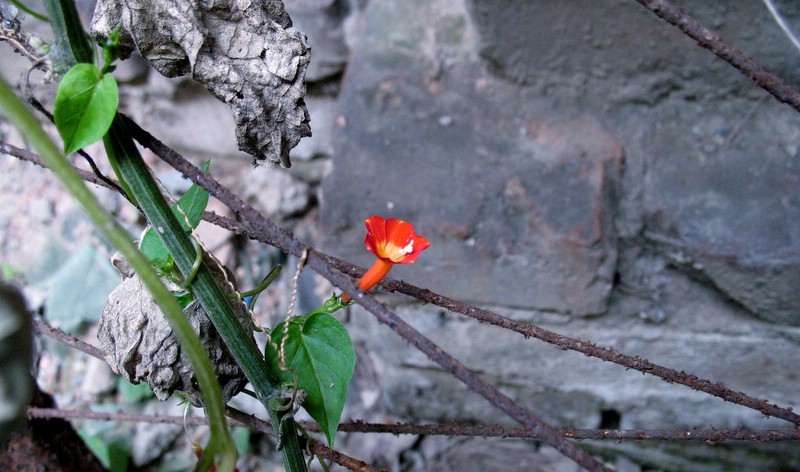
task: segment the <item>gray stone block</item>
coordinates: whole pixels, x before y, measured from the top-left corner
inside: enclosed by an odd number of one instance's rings
[[[550,310],[581,315],[604,312],[616,261],[616,236],[612,225],[622,162],[622,148],[592,117],[562,118],[543,112],[534,96],[524,100],[525,89],[496,79],[472,62],[459,62],[437,72],[420,37],[438,30],[437,23],[409,22],[405,30],[401,21],[386,25],[387,18],[410,13],[387,1],[368,6],[365,35],[355,50],[340,98],[341,127],[334,140],[334,173],[324,182],[322,221],[330,238],[325,243],[335,254],[369,263],[362,256],[363,219],[374,213],[409,220],[434,244],[412,271],[404,267],[397,274],[413,274],[410,280],[461,299]],[[453,55],[454,34],[446,35],[437,46]],[[462,47],[470,46],[463,27]]]
[[[307,82],[314,82],[331,78],[343,72],[347,61],[349,52],[345,40],[345,35],[343,27],[344,22],[352,12],[353,6],[351,0],[303,0],[286,2],[285,6],[287,11],[292,19],[293,27],[305,33],[308,37],[312,59],[308,67],[305,78]]]
[[[414,0],[406,2],[375,1],[366,9],[343,84],[334,143],[333,172],[323,183],[322,226],[325,250],[368,266],[373,257],[363,249],[363,219],[375,213],[410,220],[433,244],[414,266],[395,267],[391,275],[465,301],[497,306],[501,312],[711,380],[788,407],[797,407],[793,386],[797,346],[796,317],[798,312],[800,217],[797,195],[800,117],[671,26],[629,1],[591,2]],[[756,428],[787,427],[784,423],[681,386],[547,346],[427,307],[401,306],[397,311],[428,337],[553,425],[599,427],[605,410],[618,413],[621,428],[747,427]],[[393,413],[415,420],[510,422],[402,341],[356,312],[349,328],[376,366],[384,396]],[[694,2],[686,10],[792,84],[799,83],[795,51],[760,3]],[[644,467],[701,470],[731,468],[756,470],[799,460],[790,447],[762,448],[738,444],[724,450],[705,446],[643,447],[638,444],[621,448]],[[798,21],[798,7],[779,2],[791,21]]]

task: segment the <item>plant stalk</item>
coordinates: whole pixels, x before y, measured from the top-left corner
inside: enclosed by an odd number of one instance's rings
[[[282,451],[284,464],[288,472],[306,471],[306,464],[298,441],[296,425],[293,419],[287,416],[287,412],[277,411],[274,407],[281,393],[279,380],[271,372],[262,354],[250,338],[250,334],[238,320],[223,290],[218,287],[207,264],[203,261],[196,271],[191,287],[192,292],[203,307],[230,351],[252,385],[257,397],[267,409]],[[196,258],[195,246],[190,237],[182,228],[141,156],[125,126],[123,118],[117,114],[105,140],[109,158],[115,161],[121,177],[126,181],[148,220],[174,260],[176,265],[184,277],[192,273]]]
[[[180,343],[192,362],[206,405],[217,405],[208,409],[210,423],[222,425],[222,430],[212,427],[212,436],[218,441],[211,450],[220,453],[221,463],[217,466],[222,470],[233,470],[236,460],[236,449],[226,425],[224,414],[224,404],[215,373],[204,347],[186,319],[178,302],[163,284],[148,261],[135,246],[127,233],[102,206],[83,182],[62,153],[44,132],[41,126],[4,80],[0,76],[0,109],[33,145],[46,165],[50,167],[67,189],[83,206],[96,227],[123,255],[139,276],[168,320]],[[213,454],[209,453],[208,460],[213,459]],[[217,388],[202,388],[211,385]]]

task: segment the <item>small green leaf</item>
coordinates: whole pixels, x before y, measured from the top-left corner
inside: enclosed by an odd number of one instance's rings
[[[139,249],[152,264],[157,265],[163,265],[167,260],[169,254],[165,247],[151,226],[144,231],[139,244]]]
[[[184,230],[188,232],[197,227],[208,204],[209,198],[208,192],[194,183],[178,201],[180,208],[186,216],[185,219],[173,205],[173,211],[181,224]],[[202,169],[202,173],[207,173],[209,168],[209,163],[207,160]],[[190,226],[187,226],[187,219]]]
[[[209,200],[209,193],[199,186],[194,183],[178,200],[177,204],[172,206],[172,210],[185,232],[190,232],[199,225]],[[139,247],[143,254],[153,263],[157,265],[163,265],[168,261],[169,253],[151,226],[143,233]],[[207,161],[202,168],[203,173],[208,173],[209,164]],[[183,214],[178,209],[176,205],[180,206]]]
[[[195,300],[195,296],[190,292],[173,292],[175,295],[182,308],[185,309]]]
[[[274,327],[270,335],[273,343],[267,343],[266,360],[284,382],[293,382],[294,378],[291,371],[296,372],[298,384],[297,388],[306,392],[306,398],[302,406],[320,426],[328,439],[329,444],[333,446],[335,433],[339,424],[349,382],[353,374],[355,365],[355,355],[350,337],[344,326],[334,317],[327,313],[313,312],[308,315],[294,318],[289,321],[289,331],[285,344],[286,366],[289,371],[280,371],[277,352],[275,347],[280,345],[284,332],[284,322]]]
[[[250,449],[250,443],[252,432],[250,428],[242,427],[232,427],[231,431],[237,450],[240,456],[248,453]]]
[[[149,386],[146,382],[134,384],[119,376],[117,384],[117,390],[125,401],[130,404],[140,402],[154,397],[154,394]]]
[[[85,146],[101,139],[107,132],[115,115],[118,104],[118,88],[115,79],[110,75],[102,74],[94,64],[81,63],[72,67],[64,76],[59,86],[54,106],[54,122],[64,142],[64,153],[71,154]]]

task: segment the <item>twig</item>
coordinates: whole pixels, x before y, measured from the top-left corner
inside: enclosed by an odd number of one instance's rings
[[[41,167],[49,169],[41,160],[38,155],[24,149],[15,146],[4,141],[0,141],[0,153],[9,155],[18,159],[30,162]],[[108,178],[104,179],[91,172],[72,166],[76,170],[83,180],[98,185],[114,190],[124,196],[124,193],[116,182]]]
[[[33,324],[36,331],[51,337],[65,344],[81,351],[89,355],[105,361],[104,355],[100,349],[79,339],[72,335],[52,326],[37,318],[33,318]]]
[[[742,428],[734,429],[711,429],[639,430],[588,429],[558,428],[559,433],[569,438],[580,440],[644,441],[660,440],[675,441],[730,442],[756,442],[761,443],[800,440],[800,430],[783,430],[767,429],[751,430]],[[339,424],[338,432],[355,433],[463,437],[491,437],[539,440],[541,438],[532,431],[521,428],[509,428],[497,425],[479,425],[452,423],[447,424],[373,423],[354,421]],[[53,408],[29,408],[28,417],[35,418],[85,419],[89,420],[201,426],[207,424],[207,417],[188,417],[159,415],[117,413],[68,410]],[[228,407],[225,414],[230,418],[228,426],[243,426],[267,434],[273,434],[270,423],[234,408]],[[316,423],[304,422],[300,424],[308,431],[321,432]]]
[[[790,106],[800,112],[800,95],[778,76],[760,66],[752,59],[737,49],[727,44],[716,34],[708,29],[699,22],[666,0],[635,0],[640,4],[661,18],[679,29],[694,40],[702,47],[708,49],[774,96],[777,100]]]
[[[325,446],[321,442],[310,440],[308,445],[313,453],[319,456],[337,463],[351,470],[357,471],[370,472],[382,470],[372,467],[366,463],[348,456]],[[226,407],[226,415],[231,418],[254,429],[262,432],[271,431],[272,427],[269,422],[231,407]],[[316,426],[304,422],[304,427],[307,426],[311,429],[316,430]]]
[[[30,408],[28,412],[29,417],[48,418],[81,419],[136,422],[199,425],[207,425],[209,420],[205,417],[163,416],[140,414],[131,414],[84,411],[73,411],[57,409],[37,408]],[[92,356],[105,361],[102,351],[98,348],[82,341],[73,336],[38,319],[34,318],[34,326],[37,331]],[[319,456],[337,463],[352,470],[368,472],[381,470],[374,468],[363,462],[327,447],[320,443],[314,441],[310,446],[312,451]],[[227,416],[233,419],[232,426],[248,426],[269,434],[274,434],[271,423],[259,419],[231,407],[226,407],[225,412]]]
[[[800,430],[749,430],[742,428],[733,430],[728,429],[634,430],[588,429],[560,428],[556,430],[565,437],[578,440],[604,440],[627,441],[658,440],[702,441],[707,442],[736,441],[769,442],[800,440]],[[382,424],[351,422],[341,424],[339,431],[348,432],[431,435],[488,437],[542,439],[534,432],[523,428],[506,428],[501,426],[452,424]]]
[[[718,382],[715,382],[653,363],[640,357],[623,354],[612,348],[600,346],[588,341],[567,337],[529,323],[517,321],[478,307],[463,303],[402,281],[386,278],[379,284],[384,290],[406,294],[421,301],[443,307],[453,312],[465,315],[482,322],[517,332],[528,338],[532,337],[551,344],[560,349],[579,352],[589,357],[593,357],[661,378],[667,382],[679,384],[717,397],[729,402],[750,408],[768,416],[779,418],[800,426],[800,416],[791,410],[731,389]],[[228,230],[236,234],[245,235],[266,244],[273,244],[273,240],[255,232],[246,224],[206,211],[203,215],[204,220]],[[324,253],[314,251],[317,256],[326,260],[330,266],[353,277],[358,277],[364,273],[364,269]],[[39,164],[37,156],[14,147],[0,141],[0,152]],[[90,172],[82,171],[84,178],[91,182],[102,185]]]
[[[40,408],[32,407],[28,409],[28,418],[34,418],[49,419],[56,418],[74,420],[113,421],[120,422],[162,424],[168,424],[194,426],[202,426],[208,424],[208,419],[204,416],[187,416],[187,417],[175,415],[170,416],[164,415],[117,413],[95,411],[77,410],[67,410],[56,408]],[[232,419],[227,423],[231,426],[248,426],[236,420]]]
[[[208,425],[208,417],[193,417],[139,414],[116,413],[89,411],[66,410],[55,408],[48,408],[30,407],[27,413],[29,418],[81,420],[107,421],[198,426]],[[351,470],[369,472],[382,470],[374,468],[363,462],[327,447],[315,441],[311,446],[311,450],[316,454]],[[226,415],[230,418],[227,425],[248,427],[263,433],[274,435],[271,424],[234,408],[226,407]]]
[[[568,337],[526,322],[517,321],[488,310],[454,300],[426,289],[386,277],[379,285],[386,291],[402,293],[425,303],[436,305],[483,322],[519,333],[528,338],[536,338],[563,350],[570,350],[658,377],[668,382],[682,385],[717,397],[729,402],[750,408],[768,416],[779,418],[800,426],[800,416],[791,410],[731,389],[721,383],[699,378],[690,374],[653,363],[638,356],[631,356],[620,352],[613,348],[600,346],[592,342]],[[261,242],[270,243],[247,225],[213,213],[209,213],[203,216],[208,221],[238,234],[244,234]],[[324,259],[332,267],[353,277],[358,277],[364,274],[364,269],[324,253],[314,251],[317,256]]]
[[[13,50],[28,59],[32,64],[32,68],[38,68],[42,70],[48,75],[52,71],[52,65],[46,58],[46,54],[44,54],[32,45],[32,37],[22,31],[20,22],[17,18],[4,15],[3,9],[0,9],[0,41],[7,41]],[[21,6],[26,10],[28,8]]]
[[[540,434],[543,441],[591,472],[609,470],[587,452],[561,436],[550,426],[504,394],[496,387],[468,369],[457,360],[400,318],[391,310],[372,296],[358,289],[352,279],[340,271],[333,271],[326,260],[311,252],[308,259],[308,265],[336,286],[350,293],[359,293],[357,299],[362,306],[413,346],[465,384],[470,389],[484,397],[491,404],[505,413],[523,426]],[[271,240],[270,244],[299,257],[309,248],[297,240],[290,234],[262,215],[257,210],[224,187],[209,175],[204,174],[175,151],[168,147],[130,120],[125,121],[131,134],[138,142],[175,168],[191,181],[202,187],[237,214],[256,232],[266,239]]]

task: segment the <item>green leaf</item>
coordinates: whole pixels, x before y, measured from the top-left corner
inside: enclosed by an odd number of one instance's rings
[[[194,295],[190,292],[173,292],[178,300],[182,308],[185,309],[196,299]]]
[[[59,86],[54,106],[54,122],[64,142],[64,154],[71,154],[85,146],[100,140],[107,132],[115,115],[118,104],[118,89],[116,81],[112,76],[102,74],[94,64],[82,63],[72,67],[63,78]]]
[[[334,441],[334,436],[339,424],[349,382],[353,374],[355,365],[355,355],[350,337],[344,326],[334,317],[327,313],[313,312],[307,315],[289,320],[288,336],[285,342],[285,361],[288,371],[280,371],[276,346],[280,346],[284,333],[284,322],[274,327],[270,335],[273,342],[267,344],[266,358],[274,372],[278,372],[282,381],[290,383],[294,382],[293,370],[297,376],[297,388],[306,392],[306,399],[301,405],[321,427],[332,448]]]
[[[137,403],[154,397],[154,394],[147,383],[134,384],[121,377],[117,381],[117,390],[125,401],[130,404],[133,403]]]
[[[202,219],[202,215],[208,204],[210,194],[202,188],[194,183],[180,198],[177,203],[186,216],[185,219],[177,210],[173,205],[173,213],[175,214],[184,230],[188,232],[197,227]],[[207,173],[209,168],[209,163],[207,160],[202,169],[202,173]],[[190,226],[187,226],[187,219]]]
[[[209,200],[209,193],[199,186],[194,183],[179,199],[176,205],[172,205],[172,210],[184,231],[190,232],[199,225]],[[143,235],[139,246],[141,251],[152,263],[162,265],[168,262],[169,254],[158,236],[152,227],[146,230]],[[202,172],[208,173],[209,163],[205,162]],[[180,212],[176,206],[180,207]]]
[[[250,443],[252,432],[250,428],[242,427],[232,427],[231,431],[237,450],[240,456],[242,456],[248,453],[250,449]]]
[[[142,236],[139,245],[140,250],[151,263],[159,266],[164,265],[167,261],[169,254],[165,247],[151,226],[145,230]]]

